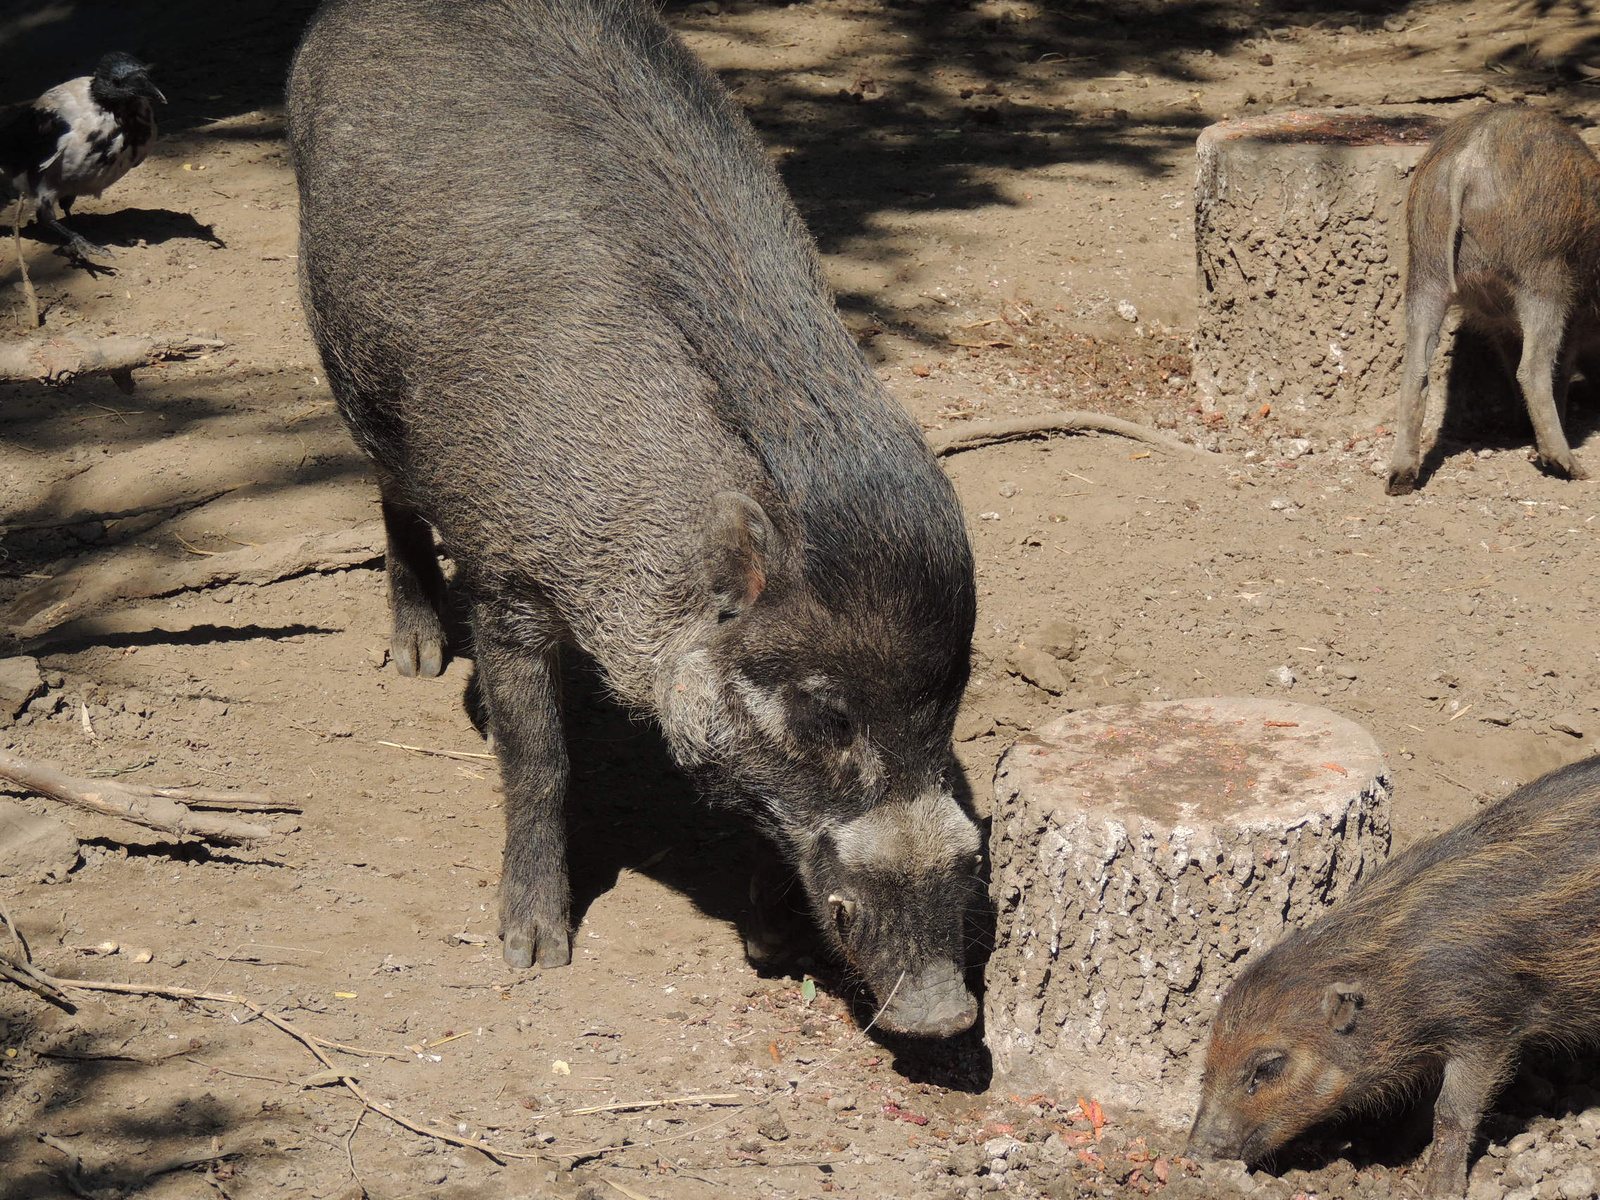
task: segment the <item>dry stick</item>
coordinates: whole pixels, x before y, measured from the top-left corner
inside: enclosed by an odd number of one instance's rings
[[[176,1050],[166,1054],[145,1056],[110,1052],[106,1053],[84,1052],[50,1049],[40,1049],[34,1052],[39,1056],[74,1061],[111,1061],[126,1062],[146,1066],[155,1066],[171,1059],[181,1057],[188,1058],[189,1050]]]
[[[364,1103],[344,1140],[344,1146],[348,1164],[352,1178],[359,1184],[359,1176],[354,1163],[352,1142],[368,1110]]]
[[[105,372],[116,376],[164,359],[220,349],[227,344],[219,340],[191,337],[165,339],[131,336],[90,337],[78,335],[65,335],[55,338],[33,338],[0,346],[0,382],[61,382],[82,374]]]
[[[376,744],[426,755],[469,760],[494,760],[496,756],[490,753],[470,752],[462,752],[429,748],[378,740]]]
[[[276,1083],[285,1086],[300,1088],[303,1086],[294,1081],[270,1076],[237,1072],[226,1069],[188,1055],[184,1053],[185,1061],[203,1068],[232,1077]]]
[[[71,1011],[76,1010],[66,995],[52,985],[49,978],[31,964],[31,951],[5,906],[0,903],[0,924],[3,924],[17,948],[17,957],[0,950],[0,978],[7,979],[36,994]]]
[[[89,512],[63,518],[23,522],[10,522],[0,525],[0,532],[7,533],[23,530],[46,530],[91,523],[105,523],[172,509],[199,507],[246,485],[239,483],[193,497],[174,499],[124,510],[105,512]]]
[[[1210,458],[1212,453],[1129,421],[1094,412],[1070,411],[1039,416],[1000,420],[929,434],[926,439],[936,457],[1007,440],[1060,433],[1105,432],[1131,439],[1170,453],[1180,453]]]
[[[736,1101],[744,1098],[743,1094],[731,1093],[696,1094],[653,1100],[614,1103],[567,1110],[559,1113],[552,1113],[547,1115],[578,1116],[617,1111],[627,1111],[666,1106],[684,1103],[712,1103],[722,1101]]]
[[[229,819],[198,815],[154,789],[145,789],[108,780],[92,781],[69,776],[53,764],[24,760],[0,751],[0,776],[17,782],[35,793],[97,813],[115,817],[152,829],[226,844],[278,836],[266,827]]]
[[[338,1076],[338,1081],[369,1109],[413,1132],[461,1146],[478,1150],[497,1162],[503,1159],[539,1160],[544,1155],[501,1149],[479,1139],[460,1136],[444,1130],[415,1123],[377,1102],[349,1075],[338,1070],[319,1047],[326,1046],[362,1056],[406,1057],[385,1052],[361,1050],[325,1040],[297,1029],[283,1017],[235,993],[214,993],[173,986],[147,985],[61,978],[47,975],[43,978],[55,987],[236,1005],[246,1009],[301,1043],[328,1071]]]
[[[25,295],[29,306],[31,328],[38,328],[42,323],[37,296],[32,285],[21,243],[20,232],[24,203],[19,199],[16,204],[13,225],[14,244]]]
[[[143,794],[179,801],[191,809],[233,811],[266,811],[296,813],[303,813],[303,806],[292,802],[275,800],[267,793],[236,793],[197,788],[159,788],[139,789],[131,785],[124,785]]]

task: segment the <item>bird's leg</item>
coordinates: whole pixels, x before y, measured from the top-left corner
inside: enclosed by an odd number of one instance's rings
[[[62,239],[65,252],[71,257],[85,263],[94,257],[115,258],[114,252],[108,248],[93,243],[66,226],[55,216],[52,205],[40,203],[36,213],[36,223],[48,226]],[[69,211],[72,198],[62,198],[59,203],[64,215]]]

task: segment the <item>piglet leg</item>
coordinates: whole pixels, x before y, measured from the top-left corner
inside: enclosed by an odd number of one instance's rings
[[[1566,304],[1544,295],[1518,293],[1515,301],[1518,319],[1523,331],[1523,345],[1517,378],[1535,430],[1538,461],[1547,469],[1577,481],[1588,477],[1572,452],[1562,427],[1566,404],[1567,379],[1565,369],[1567,354],[1563,346],[1564,328],[1569,316]]]
[[[1466,1191],[1470,1150],[1482,1115],[1511,1072],[1513,1060],[1501,1050],[1484,1046],[1470,1046],[1453,1055],[1445,1064],[1443,1082],[1435,1105],[1433,1144],[1424,1179],[1423,1193],[1432,1200],[1461,1197]]]

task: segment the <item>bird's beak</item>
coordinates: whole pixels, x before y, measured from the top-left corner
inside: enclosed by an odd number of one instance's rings
[[[146,78],[139,80],[135,88],[137,94],[162,104],[167,103],[166,96]]]

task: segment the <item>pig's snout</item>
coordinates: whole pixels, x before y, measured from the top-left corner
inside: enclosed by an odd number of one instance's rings
[[[1190,1132],[1185,1154],[1190,1157],[1208,1159],[1246,1159],[1245,1143],[1247,1139],[1237,1120],[1232,1120],[1209,1104],[1202,1103]]]
[[[877,1019],[878,1025],[892,1032],[927,1037],[949,1037],[963,1032],[972,1027],[977,1017],[977,1002],[966,986],[961,969],[953,962],[943,961],[926,965],[914,974],[908,972],[900,977],[898,984],[884,990],[890,997]]]

